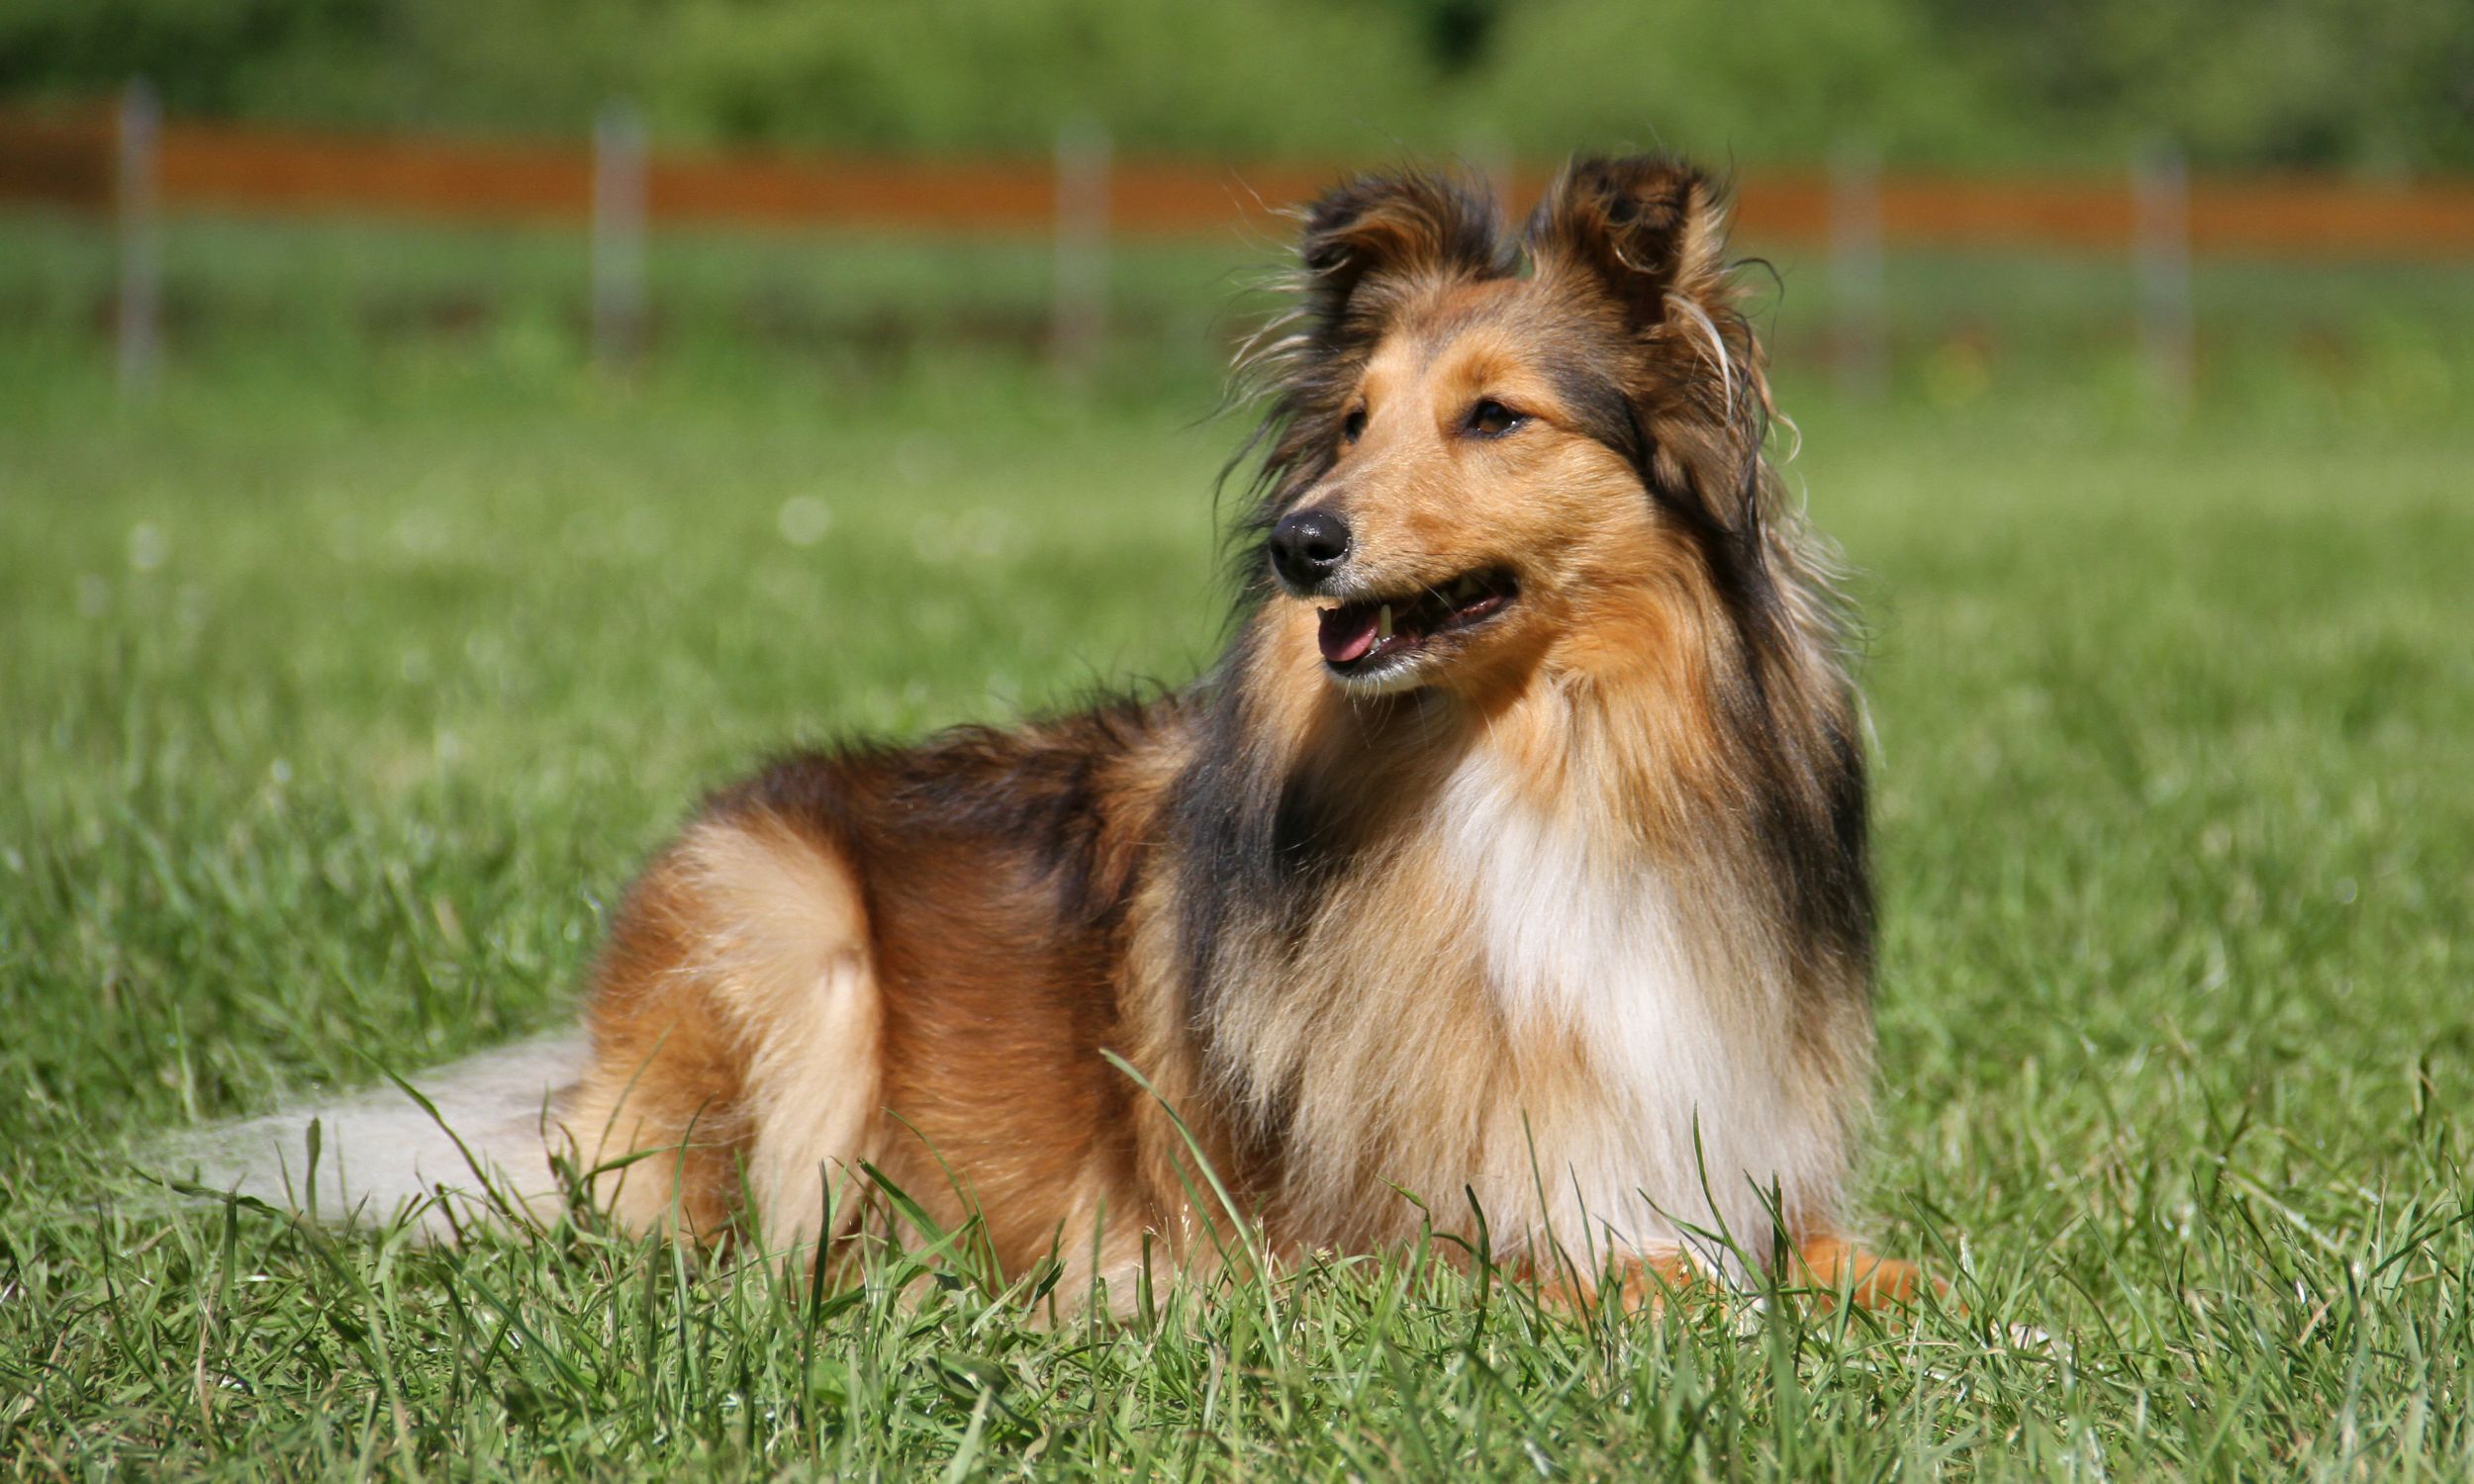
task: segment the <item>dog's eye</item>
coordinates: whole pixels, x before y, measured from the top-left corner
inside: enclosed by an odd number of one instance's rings
[[[1365,408],[1361,407],[1349,412],[1344,418],[1341,431],[1344,441],[1354,443],[1362,436],[1368,421],[1368,415]]]
[[[1526,417],[1491,399],[1479,400],[1472,409],[1465,421],[1465,429],[1472,434],[1484,437],[1499,437],[1513,430],[1527,420]]]

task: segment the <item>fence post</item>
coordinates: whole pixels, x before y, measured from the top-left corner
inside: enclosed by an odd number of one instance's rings
[[[1058,366],[1070,374],[1087,374],[1104,348],[1108,298],[1111,140],[1097,122],[1084,118],[1065,125],[1058,134],[1055,161],[1055,273],[1052,347]]]
[[[645,250],[648,164],[645,130],[640,115],[627,103],[607,105],[597,118],[594,135],[591,254],[592,340],[595,359],[606,372],[621,373],[634,365],[642,353],[646,305]]]
[[[2178,402],[2188,401],[2196,377],[2189,229],[2189,182],[2184,157],[2169,145],[2158,144],[2141,151],[2134,165],[2135,265],[2139,291],[2140,333],[2142,357],[2158,392]]]
[[[115,186],[119,259],[119,280],[115,322],[118,377],[125,395],[143,392],[154,380],[159,352],[161,262],[158,174],[160,108],[156,94],[144,79],[135,79],[122,92],[117,113]]]
[[[1835,371],[1840,394],[1855,399],[1878,398],[1886,385],[1885,307],[1885,235],[1880,160],[1870,146],[1849,143],[1834,153],[1830,169],[1828,200],[1829,275],[1834,308]]]

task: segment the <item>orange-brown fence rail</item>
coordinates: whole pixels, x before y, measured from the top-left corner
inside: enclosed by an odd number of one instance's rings
[[[174,121],[160,130],[154,187],[165,210],[382,215],[470,222],[582,221],[592,209],[593,156],[582,146],[362,137]],[[1054,228],[1060,195],[1048,160],[969,161],[787,155],[655,156],[646,168],[645,213],[654,224],[846,226],[975,232],[1044,232]],[[2201,179],[2189,183],[2184,232],[2194,253],[2283,258],[2401,258],[2474,262],[2474,183],[2435,182],[2390,185],[2320,178]],[[2131,181],[2003,179],[1905,175],[1877,182],[1878,233],[1891,245],[2120,250],[2134,235],[2139,211]],[[1125,236],[1189,236],[1265,227],[1276,209],[1310,196],[1339,172],[1294,164],[1229,165],[1129,158],[1108,170],[1108,229]],[[0,198],[105,209],[115,200],[116,126],[108,113],[70,119],[0,115]],[[1741,235],[1755,242],[1820,241],[1832,231],[1832,182],[1819,174],[1763,170],[1746,181],[1737,206]],[[1519,171],[1516,187],[1535,191],[1538,172]]]

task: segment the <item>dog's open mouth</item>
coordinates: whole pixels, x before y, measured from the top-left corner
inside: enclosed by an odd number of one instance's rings
[[[1484,622],[1502,612],[1518,596],[1517,585],[1508,572],[1491,570],[1468,574],[1444,584],[1401,597],[1354,602],[1320,611],[1319,648],[1325,663],[1341,675],[1364,673],[1414,654],[1438,636]]]

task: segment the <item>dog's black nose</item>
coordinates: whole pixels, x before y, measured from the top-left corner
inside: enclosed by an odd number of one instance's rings
[[[1351,537],[1347,522],[1330,510],[1308,510],[1287,514],[1276,525],[1269,542],[1273,562],[1280,575],[1293,587],[1312,588],[1337,569],[1350,551]]]

